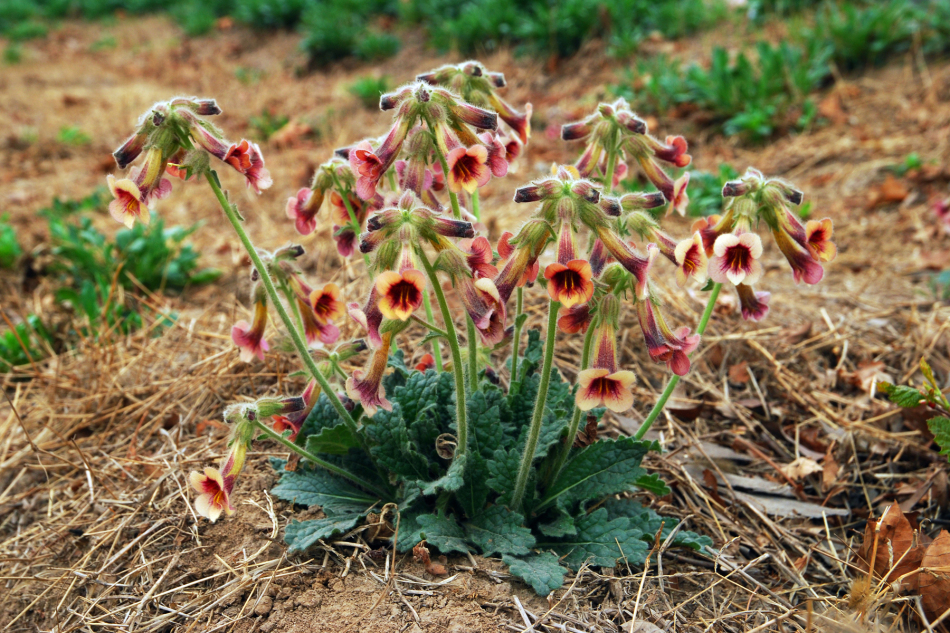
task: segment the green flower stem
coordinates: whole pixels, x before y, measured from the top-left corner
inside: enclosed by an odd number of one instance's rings
[[[303,321],[292,292],[283,279],[279,279],[280,291],[283,293],[294,314],[299,332],[304,332],[305,328]]]
[[[238,235],[260,276],[265,289],[281,320],[289,332],[292,340],[307,369],[320,386],[334,408],[357,439],[358,437],[366,450],[365,440],[358,430],[356,422],[343,405],[327,380],[320,371],[308,348],[307,344],[302,335],[293,325],[292,319],[279,299],[278,293],[268,270],[261,259],[249,238],[235,209],[228,200],[220,186],[217,175],[213,170],[208,170],[206,177],[220,204],[227,218]]]
[[[431,330],[436,331],[437,329],[432,323],[434,322],[432,306],[428,291],[423,294],[423,302],[428,323],[425,325]],[[443,364],[439,341],[432,341],[432,350],[436,368],[439,372],[443,372]],[[447,339],[447,335],[439,328],[438,332],[443,334]]]
[[[509,391],[510,393],[511,384],[518,380],[518,369],[520,349],[520,343],[522,324],[520,318],[523,312],[523,287],[519,286],[516,290],[516,301],[515,326],[513,337],[513,346],[511,368],[511,372],[509,380]]]
[[[475,325],[471,317],[467,315],[466,318],[467,323],[468,369],[468,379],[470,392],[474,392],[477,388],[478,384],[478,371],[477,354],[478,344]]]
[[[358,243],[362,230],[348,196],[346,191],[341,185],[335,173],[331,173],[334,184],[341,196],[348,213],[351,222],[351,226],[354,232]],[[371,282],[372,278],[371,264],[367,253],[362,254]]]
[[[263,434],[307,460],[348,480],[377,495],[382,499],[388,498],[388,494],[381,491],[372,484],[345,469],[323,460],[264,424],[259,420],[254,420],[250,422]]]
[[[603,186],[604,194],[610,194],[612,189],[615,170],[616,166],[618,151],[615,149],[608,151],[607,163]]]
[[[421,246],[416,251],[424,267],[437,298],[446,328],[447,340],[451,351],[456,387],[456,400],[458,444],[456,455],[464,455],[467,451],[468,430],[466,416],[466,402],[464,373],[457,333],[440,282],[434,269]]]
[[[671,395],[680,378],[678,375],[673,375],[670,379],[666,387],[647,417],[642,424],[634,436],[638,440],[642,439],[653,423],[660,414]],[[709,320],[712,313],[722,286],[720,283],[715,283],[712,289],[705,309],[695,333],[701,335],[704,333]]]
[[[567,460],[578,432],[580,421],[583,413],[579,407],[575,406],[569,428],[565,443],[561,446],[557,459],[551,471],[550,481],[554,481],[557,477]],[[585,336],[581,360],[580,371],[584,371],[588,368],[590,360],[590,354],[594,329],[593,324],[589,325]]]
[[[428,321],[422,319],[411,314],[411,320],[425,327],[434,333],[442,337],[447,338],[448,334],[443,330],[437,326]]]
[[[471,193],[472,207],[472,212],[476,220],[476,221],[480,221],[480,204],[479,193],[477,189]]]
[[[549,304],[549,310],[544,357],[541,372],[541,379],[535,404],[531,423],[512,497],[511,508],[516,511],[520,510],[528,479],[538,443],[552,370],[554,349],[556,338],[559,302],[551,300]]]

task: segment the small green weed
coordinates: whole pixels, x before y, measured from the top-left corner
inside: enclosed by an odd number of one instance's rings
[[[275,114],[271,109],[264,109],[260,115],[250,117],[249,121],[249,125],[259,139],[266,141],[276,132],[286,125],[289,120],[288,116]]]
[[[385,76],[377,77],[365,76],[358,79],[348,87],[348,91],[354,96],[359,99],[365,108],[370,109],[378,109],[380,96],[391,89],[391,84],[389,78]]]
[[[91,137],[79,128],[74,126],[65,126],[59,129],[57,136],[57,141],[63,144],[74,146],[81,146],[91,144]]]
[[[29,364],[41,360],[47,356],[47,351],[53,343],[53,339],[37,315],[31,314],[22,322],[15,325],[12,329],[6,328],[0,335],[0,373],[4,373],[15,367]]]
[[[5,215],[0,218],[0,268],[12,268],[22,252],[17,240],[15,232],[12,226],[7,223],[9,216]]]

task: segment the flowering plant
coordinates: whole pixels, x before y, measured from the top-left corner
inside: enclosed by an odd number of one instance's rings
[[[134,135],[114,154],[121,168],[145,154],[126,180],[109,177],[113,216],[126,223],[148,219],[147,207],[171,189],[165,175],[207,180],[250,257],[254,318],[234,324],[231,335],[245,363],[266,357],[269,313],[275,311],[311,378],[303,394],[233,405],[224,412],[232,432],[223,468],[191,473],[197,512],[213,521],[234,511],[234,486],[252,442],[264,436],[291,450],[292,459],[276,464],[282,477],[272,493],[296,504],[321,507],[325,518],[288,523],[284,537],[295,551],[354,529],[374,507],[396,508],[394,549],[405,552],[425,542],[441,551],[498,555],[541,595],[560,587],[568,568],[643,560],[659,531],[674,544],[698,549],[712,543],[622,495],[640,489],[664,496],[670,489],[640,465],[645,454],[660,447],[643,439],[680,377],[687,372],[722,285],[736,285],[745,319],[759,320],[768,313],[769,294],[752,288],[763,276],[761,239],[754,229],[764,222],[791,265],[795,279],[816,284],[834,253],[829,219],[802,225],[791,208],[803,199],[799,191],[752,169],[722,190],[730,201],[723,215],[698,222],[691,236],[676,241],[660,228],[655,211],[685,212],[689,174],[673,180],[663,168],[691,163],[683,137],[655,138],[622,100],[600,106],[587,120],[563,126],[564,140],[582,140],[586,147],[576,164],[556,166],[550,175],[514,189],[514,200],[526,209],[521,227],[492,244],[481,228],[479,190],[493,178],[503,178],[529,141],[531,105],[520,111],[500,98],[505,79],[474,61],[438,69],[381,98],[380,109],[394,113],[391,128],[382,138],[361,140],[318,166],[311,185],[288,199],[284,211],[300,235],[313,233],[326,200],[339,255],[350,258],[358,248],[366,265],[368,293],[361,301],[346,302],[336,284],[310,284],[296,263],[305,250],[294,244],[269,253],[254,246],[211,164],[212,157],[235,168],[258,194],[272,183],[258,147],[250,142],[229,143],[204,117],[221,112],[213,101],[181,98],[155,105],[142,119]],[[622,367],[616,336],[626,309],[636,314],[650,358],[671,370],[670,382],[634,437],[596,439],[597,422],[606,411],[623,412],[634,406],[634,373]],[[661,255],[670,262],[678,284],[706,282],[709,300],[697,328],[668,326],[655,282]],[[558,335],[584,335],[576,383],[566,382],[552,362]],[[538,285],[546,296],[547,328],[526,332],[525,290]],[[642,170],[658,191],[611,195],[630,162]],[[412,368],[396,338],[419,333],[430,351]],[[348,316],[362,327],[362,339],[340,342],[339,322]],[[493,366],[494,355],[511,347],[506,383]],[[366,351],[364,369],[347,372],[343,363]]]

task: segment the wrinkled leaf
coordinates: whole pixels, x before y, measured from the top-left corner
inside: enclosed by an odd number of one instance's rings
[[[289,546],[291,551],[302,551],[321,540],[325,540],[353,529],[364,515],[364,513],[344,513],[337,515],[329,515],[323,519],[310,520],[299,522],[293,521],[288,524],[285,530],[285,539]]]
[[[494,553],[505,554],[523,555],[528,554],[535,541],[530,529],[523,527],[524,517],[501,506],[495,505],[478,515],[466,524],[469,540],[480,548],[483,555],[489,556]]]
[[[420,533],[426,541],[440,549],[443,553],[458,552],[466,553],[471,550],[466,540],[465,530],[452,518],[440,515],[427,514],[419,516],[416,520],[421,529]]]
[[[613,567],[617,560],[625,557],[629,562],[638,564],[644,561],[649,547],[641,538],[641,530],[631,529],[631,520],[625,516],[609,520],[606,508],[600,508],[591,513],[583,514],[575,519],[577,534],[558,539],[552,539],[537,543],[538,548],[555,550],[561,557],[562,562],[577,571],[585,562],[594,565]]]
[[[660,536],[661,543],[667,538],[679,521],[671,517],[662,517],[653,510],[643,506],[638,502],[628,499],[612,499],[608,500],[605,506],[608,513],[608,518],[613,519],[620,517],[626,517],[630,519],[630,529],[638,531],[641,535],[641,539],[649,545],[655,543],[656,535],[662,525],[662,532]],[[671,546],[687,547],[700,552],[704,546],[712,546],[712,541],[709,537],[684,530],[680,530],[674,537]]]
[[[558,589],[563,585],[564,578],[568,570],[559,564],[557,556],[549,552],[519,558],[507,554],[502,557],[503,562],[508,565],[511,574],[523,580],[530,585],[539,596],[545,596]]]
[[[939,416],[928,420],[928,428],[934,436],[934,440],[941,449],[940,454],[946,455],[950,455],[950,418]]]
[[[307,506],[321,506],[325,512],[330,511],[338,514],[360,512],[378,502],[377,497],[360,489],[354,484],[323,469],[299,467],[296,471],[283,473],[279,482],[271,491],[273,495],[280,499]]]
[[[444,475],[438,479],[423,484],[422,491],[422,495],[429,496],[435,494],[440,491],[454,492],[458,490],[462,487],[467,455],[456,455],[456,456]]]
[[[370,451],[379,465],[394,474],[407,479],[422,480],[429,480],[429,461],[413,447],[410,441],[400,404],[394,401],[392,411],[379,410],[370,420],[364,422],[364,429],[372,444]]]
[[[346,424],[340,424],[334,427],[323,427],[318,434],[308,436],[306,440],[306,450],[314,454],[325,454],[346,455],[350,449],[359,447],[359,441]]]

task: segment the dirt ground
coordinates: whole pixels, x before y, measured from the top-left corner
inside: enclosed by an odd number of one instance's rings
[[[0,407],[0,624],[11,631],[365,631],[425,633],[521,631],[541,616],[536,631],[668,631],[920,631],[915,597],[882,592],[855,609],[848,566],[868,519],[896,500],[931,534],[948,525],[946,463],[930,443],[920,411],[901,412],[869,392],[875,379],[907,381],[925,354],[945,384],[950,373],[949,305],[936,299],[928,286],[929,272],[950,267],[950,236],[938,227],[931,204],[948,193],[950,146],[950,62],[905,58],[859,76],[840,78],[819,97],[825,121],[804,133],[754,147],[718,136],[693,116],[649,121],[657,134],[684,134],[696,168],[714,172],[722,161],[789,179],[805,191],[815,217],[832,217],[839,254],[817,287],[796,287],[776,248],[767,246],[764,288],[772,292],[772,313],[759,325],[741,321],[734,296],[724,296],[691,373],[655,432],[668,452],[649,458],[675,490],[670,497],[642,500],[712,538],[722,554],[715,558],[670,550],[641,567],[584,570],[548,599],[539,598],[494,560],[450,558],[448,579],[431,577],[409,557],[374,557],[358,534],[305,556],[288,554],[280,535],[294,508],[267,495],[275,480],[266,458],[282,455],[270,446],[253,455],[237,486],[238,514],[212,525],[192,512],[187,473],[217,461],[225,450],[221,409],[232,400],[301,389],[292,353],[271,353],[264,364],[241,364],[227,334],[233,321],[246,315],[247,261],[224,227],[212,195],[197,184],[180,184],[158,209],[168,225],[204,222],[194,237],[204,264],[225,271],[220,283],[177,296],[145,299],[181,316],[161,338],[143,332],[77,348],[3,379],[7,396]],[[268,108],[312,129],[310,135],[261,145],[276,185],[259,197],[244,193],[236,175],[222,172],[259,246],[272,249],[293,238],[308,249],[307,274],[340,284],[346,300],[359,300],[364,290],[359,261],[340,261],[324,221],[315,234],[299,240],[283,214],[284,202],[336,148],[387,129],[388,115],[363,108],[345,87],[366,73],[386,75],[396,84],[457,57],[439,56],[410,41],[398,56],[373,68],[348,62],[305,76],[295,34],[261,35],[234,28],[191,41],[161,17],[104,24],[71,23],[24,47],[24,60],[0,71],[0,212],[9,213],[24,250],[42,252],[47,224],[34,215],[55,197],[79,198],[104,185],[114,166],[110,155],[151,103],[181,94],[216,98],[224,111],[218,122],[233,140],[252,133],[248,121]],[[558,67],[497,52],[481,60],[508,77],[510,103],[534,103],[534,135],[517,172],[482,196],[490,237],[517,226],[523,211],[510,202],[513,187],[547,172],[552,161],[570,162],[579,150],[556,139],[559,124],[581,117],[603,98],[622,66],[594,44]],[[661,391],[665,372],[648,361],[634,318],[622,334],[623,362],[641,377],[634,412],[608,421],[605,433],[631,432]],[[58,310],[43,279],[26,285],[24,268],[0,272],[0,307],[11,320],[31,312],[53,318]],[[664,286],[669,321],[696,326],[703,298]],[[801,456],[823,465],[821,472],[800,476],[802,497],[793,500],[779,470]],[[700,59],[721,31],[685,43],[650,43],[654,47]],[[565,340],[555,360],[571,376],[581,341]],[[915,151],[925,167],[894,179],[887,170]],[[75,147],[56,140],[63,126],[78,126],[92,140]],[[94,223],[109,234],[119,227],[105,214]],[[684,236],[689,222],[673,218],[667,229]],[[420,355],[405,337],[399,344],[411,355]],[[537,321],[541,299],[530,304]]]

